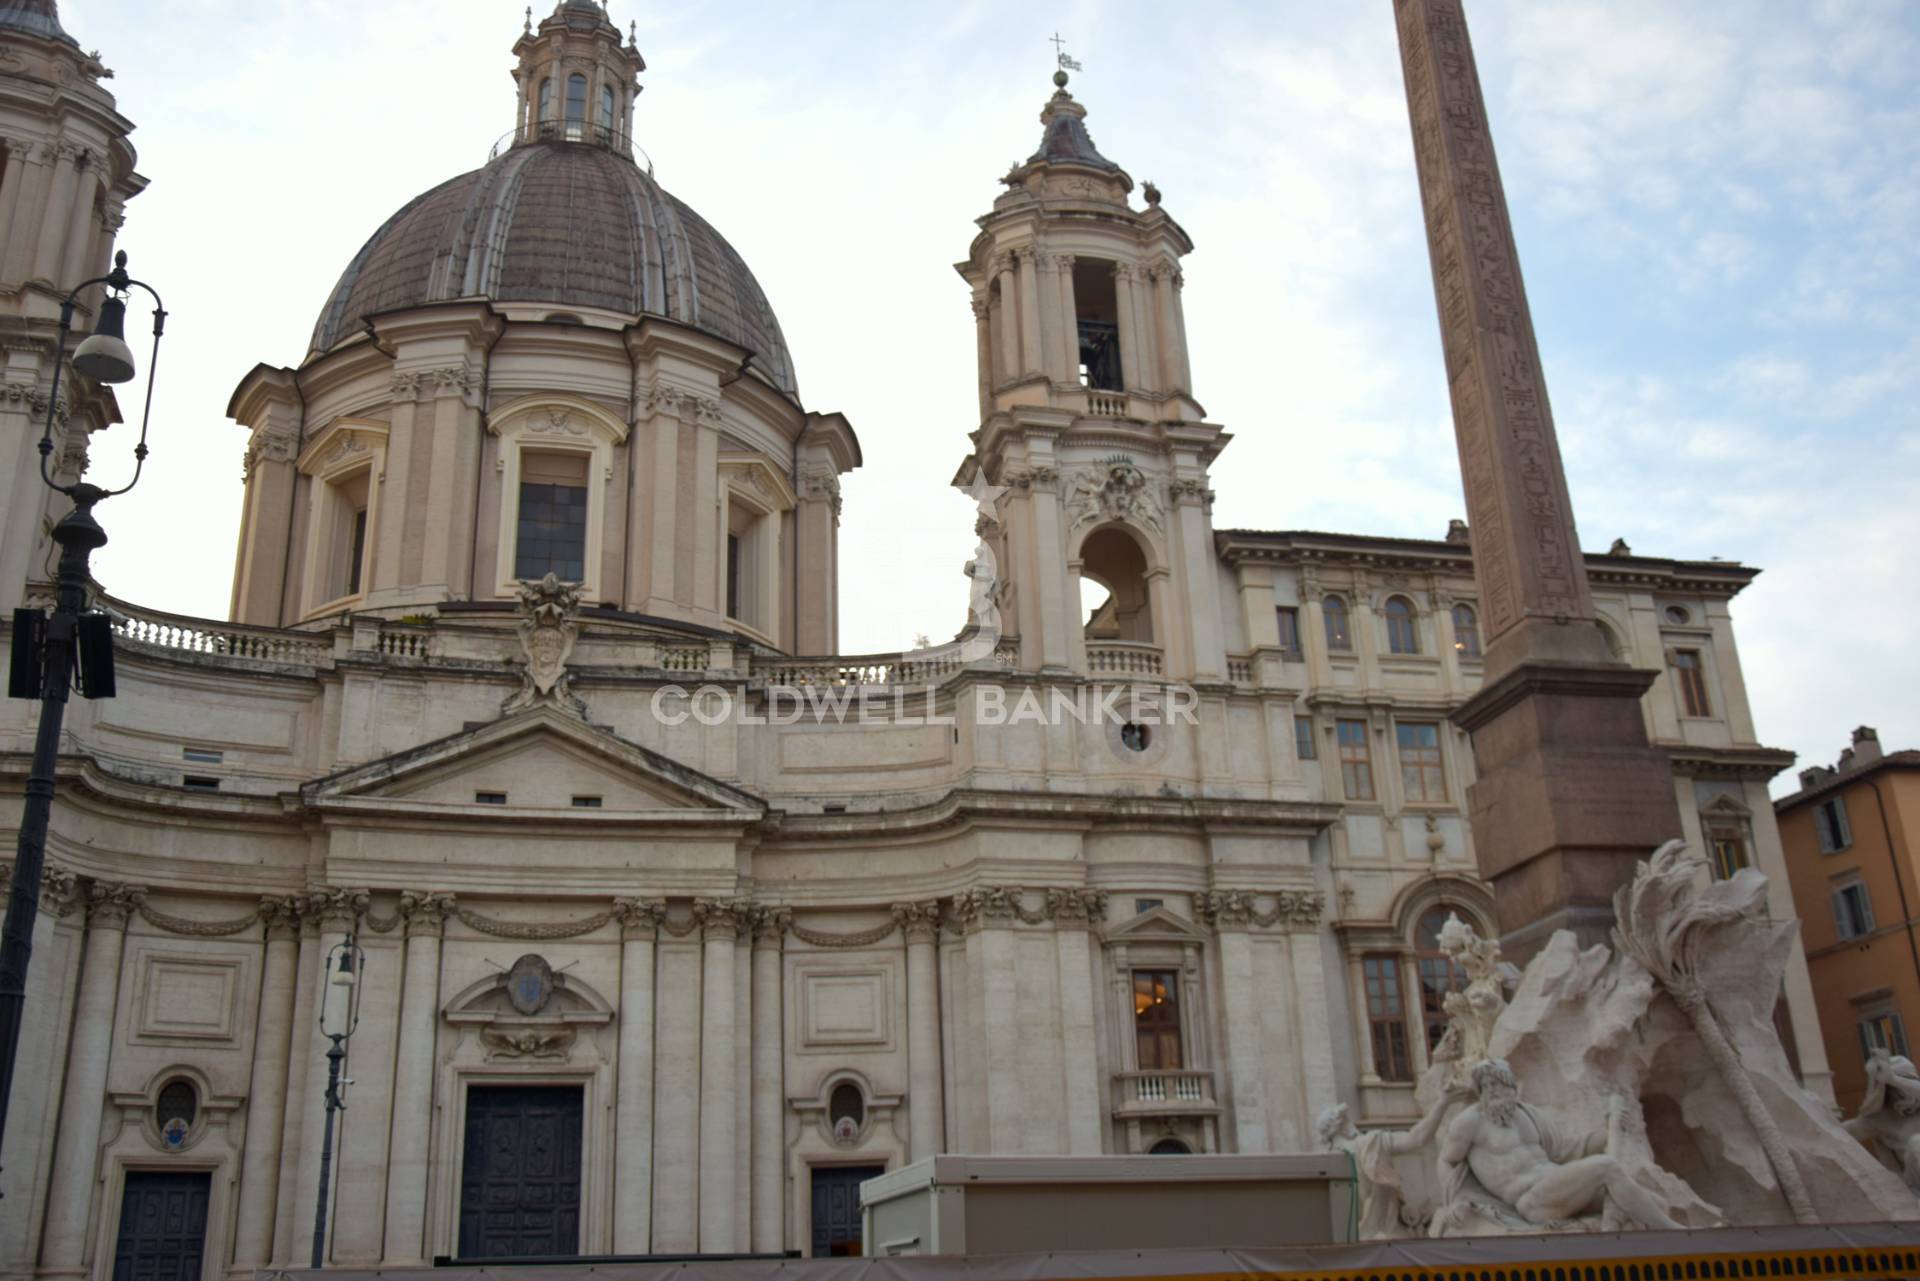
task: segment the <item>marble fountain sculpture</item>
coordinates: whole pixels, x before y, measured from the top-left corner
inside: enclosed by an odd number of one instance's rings
[[[1359,1132],[1339,1104],[1320,1119],[1322,1143],[1352,1156],[1360,1186],[1363,1237],[1439,1236],[1920,1219],[1920,1074],[1908,1059],[1875,1055],[1860,1115],[1843,1123],[1828,1104],[1800,1087],[1774,1028],[1773,1011],[1798,926],[1766,916],[1766,878],[1752,868],[1713,882],[1683,841],[1658,848],[1616,896],[1613,944],[1580,950],[1572,933],[1557,933],[1520,974],[1500,960],[1498,945],[1451,919],[1440,939],[1469,981],[1445,999],[1450,1024],[1416,1093],[1426,1115],[1411,1131]]]

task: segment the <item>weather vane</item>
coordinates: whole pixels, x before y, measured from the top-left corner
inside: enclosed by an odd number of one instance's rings
[[[1058,68],[1064,71],[1079,71],[1083,69],[1081,63],[1066,54],[1064,50],[1064,41],[1057,31],[1049,40],[1056,46],[1056,59]]]

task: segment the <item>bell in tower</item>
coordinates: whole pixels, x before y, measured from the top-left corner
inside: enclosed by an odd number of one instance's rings
[[[1063,57],[1041,117],[1039,148],[1001,179],[1005,185],[958,271],[970,286],[977,324],[981,428],[955,482],[978,493],[982,481],[999,495],[984,529],[1003,579],[998,598],[1009,603],[1008,631],[1018,633],[1023,668],[1206,681],[1225,677],[1224,640],[1220,632],[1207,469],[1228,439],[1193,398],[1182,313],[1180,259],[1194,247],[1186,233],[1161,207],[1158,188],[1146,183],[1144,209],[1133,206],[1134,179],[1098,150],[1086,126],[1087,110],[1067,89],[1070,60]]]

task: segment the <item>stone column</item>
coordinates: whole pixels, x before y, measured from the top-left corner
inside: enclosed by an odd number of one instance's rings
[[[1019,254],[1019,298],[1022,360],[1021,373],[1029,376],[1042,373],[1044,369],[1041,339],[1041,326],[1039,306],[1039,284],[1036,255],[1031,248]]]
[[[891,910],[905,937],[907,960],[909,1103],[909,1160],[918,1161],[944,1151],[944,1094],[942,1082],[941,1012],[939,1003],[936,947],[941,909],[937,900],[895,904]]]
[[[1076,297],[1073,276],[1076,259],[1073,255],[1055,255],[1058,280],[1058,304],[1062,321],[1060,328],[1060,357],[1065,371],[1063,381],[1078,384],[1080,348]]]
[[[757,1253],[779,1252],[783,1247],[785,1182],[782,1161],[785,1148],[784,1119],[785,1115],[782,972],[782,942],[792,914],[786,908],[762,908],[755,910],[752,970],[752,1007],[751,1152],[752,1218],[750,1248]]]
[[[1122,384],[1124,388],[1130,389],[1142,385],[1140,358],[1141,352],[1136,315],[1133,304],[1133,267],[1127,263],[1114,263],[1112,270],[1116,301],[1116,314],[1123,369]]]
[[[698,1248],[702,1253],[734,1251],[734,1221],[736,1120],[734,955],[744,906],[739,900],[701,900],[695,907],[702,930],[703,948],[700,1054],[700,1079]]]
[[[387,1185],[383,1260],[388,1263],[425,1263],[428,1257],[425,1233],[431,1132],[434,1113],[435,1051],[440,1010],[440,961],[444,921],[454,902],[449,894],[402,894],[401,911],[406,921],[406,944],[393,1095],[393,1117]]]
[[[47,228],[41,217],[54,174],[55,142],[21,145],[11,157],[8,177],[0,212],[5,214],[5,224],[16,231],[4,248],[4,261],[0,263],[0,279],[11,285],[22,283],[32,277],[34,260],[40,244],[47,236]]]
[[[1395,0],[1395,11],[1452,408],[1465,488],[1486,655],[1484,686],[1454,717],[1472,734],[1479,778],[1468,793],[1481,874],[1492,882],[1504,949],[1521,961],[1558,928],[1572,928],[1584,944],[1604,940],[1611,921],[1611,894],[1646,853],[1681,830],[1666,756],[1647,742],[1639,699],[1656,675],[1614,662],[1598,626],[1563,470],[1540,358],[1466,24],[1459,0]]]
[[[317,1023],[320,1011],[316,1003],[307,1010],[311,1029],[307,1045],[309,1062],[304,1098],[290,1103],[289,1110],[302,1112],[301,1139],[293,1158],[297,1172],[292,1207],[294,1232],[299,1238],[287,1252],[287,1257],[298,1262],[307,1260],[313,1209],[318,1196],[320,1155],[324,1140],[326,1063],[323,1055],[329,1043],[320,1035]],[[320,924],[315,943],[314,968],[308,982],[313,1002],[319,1001],[327,980],[323,971],[329,953],[352,933],[371,896],[366,892],[323,887],[307,894],[307,907]],[[337,1208],[341,1160],[333,1161],[334,1187],[330,1202]],[[329,1243],[325,1258],[331,1260],[331,1234],[338,1228],[338,1215],[329,1214]],[[342,1077],[352,1077],[353,1041],[346,1043],[350,1056],[343,1066]],[[342,1126],[336,1124],[335,1143],[340,1142]],[[298,1231],[303,1218],[310,1232],[303,1234]]]
[[[0,1276],[33,1276],[50,1171],[56,1156],[56,1126],[83,940],[80,928],[61,924],[81,906],[81,888],[75,874],[55,866],[44,867],[39,909],[32,936],[32,951],[4,1153],[0,1168]],[[0,893],[9,885],[12,864],[0,864]]]
[[[1048,908],[1055,921],[1061,1016],[1059,1033],[1062,1039],[1068,1151],[1074,1155],[1097,1154],[1104,1150],[1103,1091],[1101,1087],[1094,1025],[1091,922],[1104,919],[1108,896],[1105,891],[1048,890]]]
[[[78,160],[81,148],[73,142],[61,140],[50,145],[55,153],[52,180],[38,233],[38,242],[33,265],[33,276],[44,281],[63,295],[74,282],[64,282],[59,278],[64,269],[66,230],[79,184]]]
[[[89,261],[96,239],[94,232],[97,224],[95,202],[101,182],[97,160],[80,170],[64,248],[65,254],[61,276],[55,283],[63,291],[89,277],[100,273],[93,269],[98,265]],[[98,291],[89,291],[89,297]]]
[[[1202,910],[1216,930],[1222,985],[1221,1013],[1225,1032],[1235,1150],[1246,1155],[1270,1151],[1260,1042],[1260,1006],[1256,997],[1250,935],[1252,909],[1245,891],[1212,891],[1203,897]]]
[[[1015,477],[1015,485],[1030,490],[1028,505],[1031,515],[1031,561],[1036,572],[1031,580],[1038,588],[1036,605],[1044,609],[1040,641],[1039,656],[1042,667],[1069,671],[1072,655],[1068,635],[1080,631],[1079,599],[1067,597],[1065,564],[1059,556],[1066,542],[1059,488],[1060,472],[1050,465],[1037,465],[1024,477]]]
[[[314,1000],[320,983],[319,921],[308,895],[300,894],[289,900],[299,922],[300,934],[282,1132],[280,1136],[273,1255],[274,1263],[287,1266],[304,1264],[311,1231],[311,1205],[306,1219],[307,1235],[301,1236],[298,1197],[300,1158],[309,1110],[308,1084],[318,1038]]]
[[[992,414],[993,356],[989,307],[984,294],[976,294],[971,301],[971,307],[976,323],[976,351],[980,416],[983,420]]]
[[[655,969],[654,946],[665,905],[661,900],[619,899],[615,905],[622,928],[622,947],[617,1077],[614,1200],[614,1253],[643,1254],[650,1251],[652,1212]]]
[[[265,954],[258,1009],[258,1020],[248,1096],[246,1133],[240,1170],[233,1271],[248,1276],[270,1262],[279,1178],[279,1151],[287,1105],[288,1066],[296,995],[299,919],[295,903],[287,899],[263,899],[260,908],[265,926]]]
[[[128,919],[145,893],[142,888],[98,881],[89,890],[87,908],[88,928],[50,1184],[41,1257],[41,1275],[84,1276],[108,1069],[113,1044],[118,985]]]
[[[995,386],[1014,380],[1020,372],[1020,308],[1013,255],[1002,253],[993,258],[993,269],[999,285],[1000,351],[1000,366],[993,381]]]

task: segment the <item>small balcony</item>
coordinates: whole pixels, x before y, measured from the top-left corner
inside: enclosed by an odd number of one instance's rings
[[[1126,1118],[1190,1115],[1199,1116],[1219,1114],[1220,1108],[1215,1097],[1213,1071],[1201,1069],[1121,1072],[1115,1075],[1115,1117]]]
[[[1164,670],[1163,654],[1158,646],[1138,642],[1090,639],[1086,642],[1088,671],[1091,675],[1117,677],[1160,677]]]

